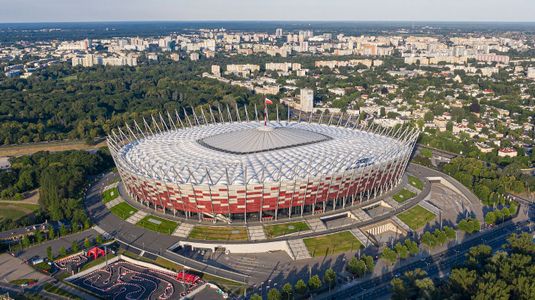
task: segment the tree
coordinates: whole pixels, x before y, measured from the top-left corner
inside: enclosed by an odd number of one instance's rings
[[[325,281],[328,285],[330,290],[335,284],[336,282],[336,275],[335,271],[331,268],[330,268],[328,269],[327,269],[324,275],[324,283]]]
[[[454,229],[448,226],[444,226],[443,229],[443,230],[445,233],[447,238],[451,240],[456,238],[456,233]]]
[[[405,245],[407,248],[411,256],[414,256],[418,254],[419,252],[419,248],[416,242],[412,241],[408,239],[406,240],[405,241]]]
[[[74,252],[72,253],[78,252],[79,248],[78,243],[75,241],[73,241],[71,245],[71,252]]]
[[[43,240],[43,236],[41,231],[39,230],[37,230],[34,235],[35,236],[35,240],[37,244],[41,243]]]
[[[398,257],[396,252],[393,250],[387,247],[388,248],[385,248],[381,254],[381,258],[385,259],[389,264],[394,264],[397,260]]]
[[[62,224],[60,228],[60,236],[63,237],[67,235],[68,233],[66,228],[64,224]]]
[[[55,239],[55,230],[51,227],[49,227],[48,232],[48,236],[49,240],[51,240]]]
[[[250,300],[262,300],[262,296],[258,295],[260,294],[254,293],[256,294],[251,295]]]
[[[466,295],[470,295],[474,293],[476,286],[477,275],[475,270],[469,270],[465,268],[461,268],[459,269],[454,269],[452,270],[448,281],[450,290],[456,294],[460,296]]]
[[[84,246],[87,250],[91,245],[91,243],[87,237],[84,241]]]
[[[291,284],[289,283],[285,283],[282,288],[283,294],[284,294],[286,299],[288,300],[292,298],[293,290],[293,288]]]
[[[471,266],[475,268],[479,268],[481,266],[486,264],[487,260],[491,257],[492,253],[492,249],[490,246],[484,245],[479,245],[469,249],[466,260],[468,265]]]
[[[53,259],[52,249],[51,246],[49,246],[46,248],[47,256],[48,260],[50,261],[54,260]]]
[[[363,257],[362,255],[362,259],[365,263],[367,272],[370,273],[371,273],[374,271],[375,265],[373,257],[368,255],[364,255]]]
[[[29,247],[31,243],[29,238],[28,235],[25,235],[22,239],[21,243],[23,248],[27,248]]]
[[[396,252],[400,259],[406,259],[408,256],[408,251],[407,247],[403,245],[399,242],[397,242],[394,248]]]
[[[267,299],[270,300],[280,300],[282,299],[280,291],[276,288],[271,288],[268,293],[267,295]]]
[[[492,225],[496,224],[496,214],[492,211],[491,211],[487,213],[485,217],[485,223]]]
[[[318,275],[314,275],[309,279],[308,284],[309,288],[313,291],[318,289],[321,288],[322,284],[321,280]]]
[[[100,235],[97,235],[95,239],[96,243],[97,244],[99,245],[103,243],[103,239],[102,235],[98,234]]]
[[[62,257],[66,256],[66,251],[65,247],[62,246],[59,250],[59,255]]]
[[[305,294],[307,290],[307,286],[303,279],[299,279],[296,283],[294,288],[297,293],[301,295],[303,295]]]
[[[361,277],[366,271],[367,267],[366,268],[366,263],[354,257],[349,260],[347,265],[346,268],[353,276],[357,277]]]

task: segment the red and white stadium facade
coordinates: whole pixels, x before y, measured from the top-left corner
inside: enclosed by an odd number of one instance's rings
[[[419,133],[415,128],[381,128],[350,115],[337,115],[293,113],[280,120],[277,107],[276,120],[264,122],[255,107],[251,113],[246,108],[230,110],[227,105],[226,109],[198,108],[190,114],[166,113],[152,116],[150,120],[132,121],[112,131],[107,140],[112,155],[127,192],[131,198],[146,205],[176,216],[199,219],[215,219],[231,222],[266,221],[344,209],[368,201],[390,190],[400,183]]]

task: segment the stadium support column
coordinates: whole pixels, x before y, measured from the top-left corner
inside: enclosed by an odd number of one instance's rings
[[[248,184],[247,175],[247,166],[243,167],[243,163],[242,165],[242,168],[244,173],[244,177],[245,195],[244,203],[245,207],[244,220],[245,224],[247,224],[247,182]],[[236,199],[238,199],[237,197]]]
[[[291,219],[292,214],[294,207],[294,202],[295,193],[297,182],[297,175],[294,180],[293,190],[290,202],[289,217]]]
[[[232,213],[230,207],[230,202],[229,198],[230,196],[229,190],[230,178],[228,173],[228,169],[229,168],[225,167],[226,185],[226,192],[227,196],[226,198],[227,202],[228,214],[229,221],[230,219],[232,223]]]

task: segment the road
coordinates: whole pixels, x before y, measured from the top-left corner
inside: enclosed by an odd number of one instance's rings
[[[516,224],[509,221],[500,226],[482,233],[477,237],[461,243],[438,253],[416,262],[395,269],[380,276],[363,281],[349,284],[331,292],[322,295],[318,295],[317,299],[376,299],[390,294],[390,281],[397,276],[405,272],[416,268],[420,268],[426,271],[430,277],[438,277],[449,272],[451,268],[460,263],[464,259],[464,255],[472,247],[481,244],[485,244],[490,246],[495,250],[499,249],[505,243],[508,236],[512,233],[519,230],[532,232],[532,229],[525,226],[529,223],[526,221]]]

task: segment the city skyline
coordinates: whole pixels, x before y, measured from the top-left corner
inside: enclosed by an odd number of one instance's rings
[[[512,0],[505,5],[499,0],[472,0],[468,1],[454,0],[446,3],[436,0],[420,0],[408,1],[380,0],[372,2],[339,0],[329,1],[305,0],[287,1],[277,0],[266,2],[254,0],[250,1],[236,0],[222,1],[210,0],[188,1],[180,4],[170,0],[157,0],[150,3],[138,0],[129,1],[127,5],[123,2],[115,0],[106,1],[97,0],[88,5],[81,1],[53,0],[44,2],[32,0],[12,1],[1,0],[0,23],[63,22],[141,21],[313,21],[410,21],[479,22],[535,22],[535,16],[531,13],[535,8],[535,3],[525,0]]]

